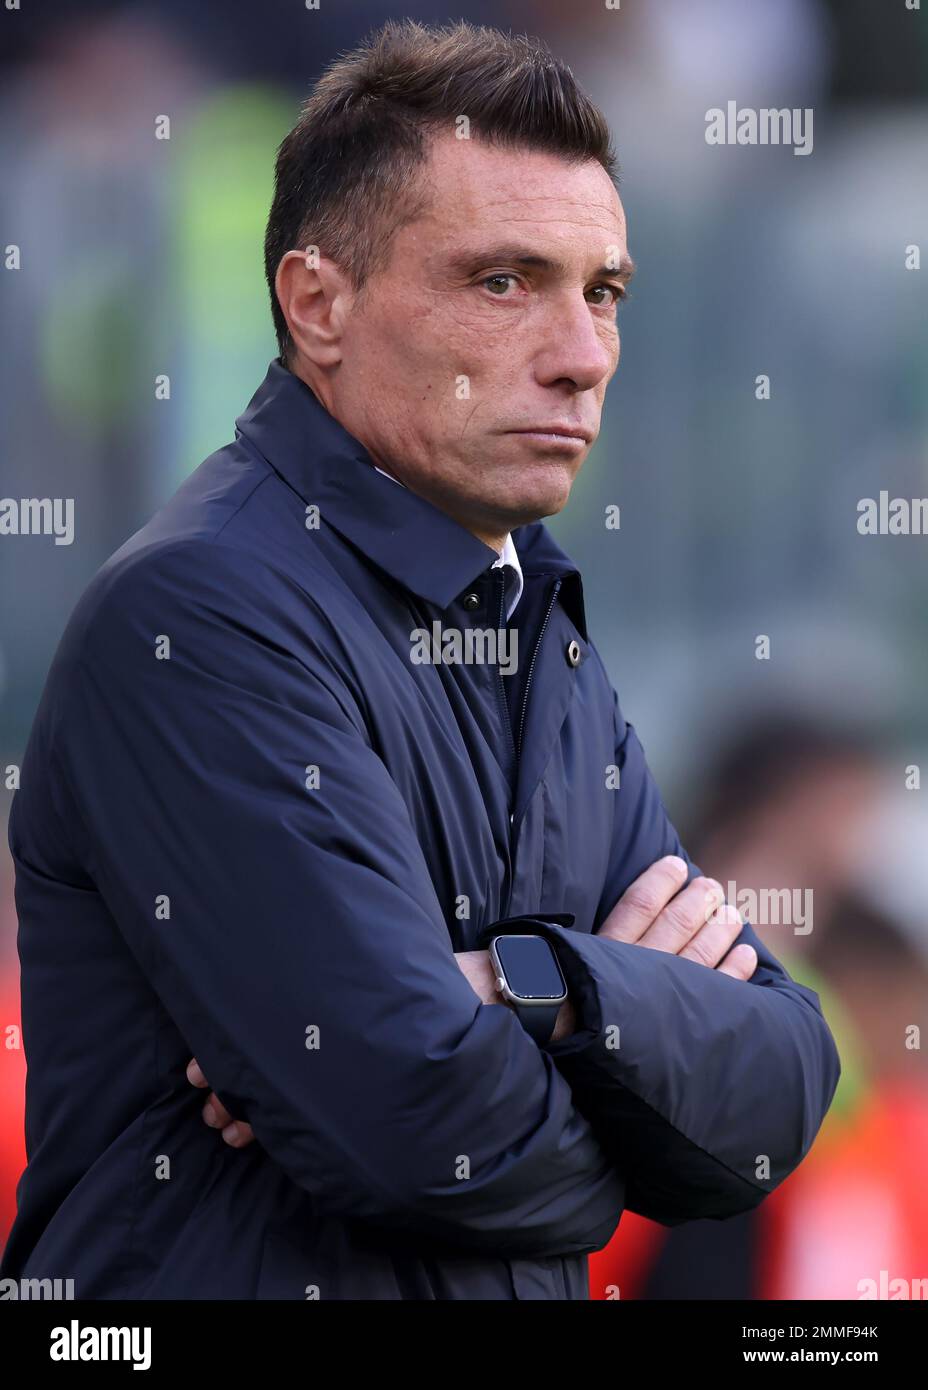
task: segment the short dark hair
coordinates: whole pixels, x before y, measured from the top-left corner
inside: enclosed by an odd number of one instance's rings
[[[605,117],[578,86],[570,69],[539,40],[463,22],[439,27],[401,21],[388,23],[326,70],[301,108],[300,117],[277,151],[274,194],[265,236],[265,270],[281,357],[286,360],[292,343],[275,291],[276,268],[287,251],[314,246],[338,263],[359,290],[375,267],[385,262],[394,232],[423,211],[427,202],[413,175],[428,156],[428,137],[444,126],[453,131],[457,117],[467,116],[470,134],[492,143],[546,150],[574,162],[595,160],[616,180],[617,166]]]

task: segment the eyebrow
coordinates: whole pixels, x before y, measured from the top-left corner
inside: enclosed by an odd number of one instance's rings
[[[508,263],[522,268],[553,272],[561,271],[565,268],[562,262],[543,256],[526,252],[523,246],[504,244],[478,250],[463,252],[453,257],[449,265],[452,272],[468,273],[478,266],[493,263]],[[593,273],[593,278],[612,279],[627,285],[638,267],[627,252],[622,255],[619,266],[611,267],[604,264]]]

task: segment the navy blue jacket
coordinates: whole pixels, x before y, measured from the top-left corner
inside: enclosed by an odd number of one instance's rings
[[[385,477],[300,381],[275,359],[227,445],[199,466],[164,508],[105,563],[77,604],[51,667],[13,801],[9,837],[15,863],[26,1058],[28,1163],[0,1276],[74,1277],[77,1298],[586,1298],[586,1256],[609,1241],[624,1207],[668,1224],[750,1210],[794,1169],[810,1147],[836,1088],[840,1061],[814,992],[795,983],[748,926],[741,936],[760,956],[754,979],[743,983],[692,961],[593,934],[629,884],[661,855],[684,852],[585,624],[580,575],[541,523],[514,532],[526,586],[516,616],[533,640],[514,694],[495,665],[412,662],[414,628],[498,626],[505,579],[490,549],[429,503]],[[579,1017],[573,1036],[539,1048],[507,1007],[481,1005],[452,953],[481,947],[492,923],[522,914],[563,914],[544,929],[562,964]],[[252,1125],[258,1142],[235,1151],[201,1121],[203,1097],[185,1078],[192,1054],[228,1108]]]

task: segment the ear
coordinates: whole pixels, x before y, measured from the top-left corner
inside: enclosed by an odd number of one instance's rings
[[[290,251],[280,260],[275,279],[275,291],[298,354],[317,367],[328,370],[341,362],[341,347],[346,310],[353,296],[353,291],[347,277],[334,262],[311,247],[309,252]]]

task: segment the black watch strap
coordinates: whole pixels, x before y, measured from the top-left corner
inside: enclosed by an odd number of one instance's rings
[[[512,1005],[522,1025],[537,1044],[542,1045],[549,1042],[554,1031],[560,1007],[559,1002],[551,1005]]]

